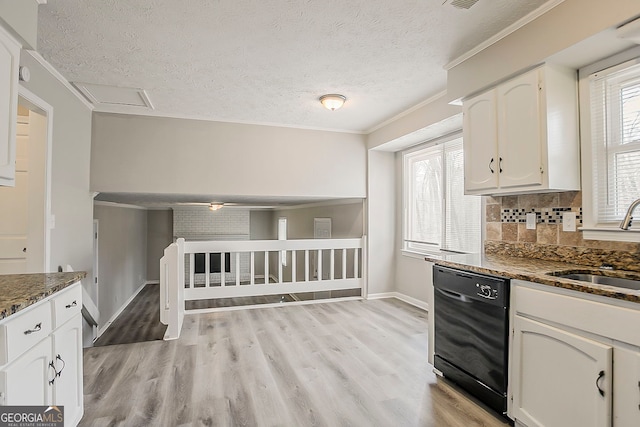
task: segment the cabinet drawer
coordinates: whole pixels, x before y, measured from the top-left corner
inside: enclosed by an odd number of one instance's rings
[[[82,289],[80,283],[76,283],[58,294],[51,301],[53,308],[54,323],[53,328],[58,328],[75,315],[81,312],[82,304]]]
[[[0,325],[0,366],[8,363],[45,338],[52,332],[52,320],[51,305],[47,301],[38,303],[22,312],[15,314]]]

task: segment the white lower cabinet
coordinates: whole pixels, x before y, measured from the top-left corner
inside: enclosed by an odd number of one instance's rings
[[[530,427],[564,427],[574,425],[584,427],[602,427],[611,425],[611,408],[612,396],[611,381],[613,372],[612,357],[612,347],[516,315],[514,329],[514,371],[518,373],[517,385],[518,389],[514,391],[513,411],[516,419]]]
[[[52,398],[52,388],[49,383],[55,376],[55,371],[48,365],[51,361],[51,338],[47,337],[0,371],[2,391],[1,392],[2,405],[46,405],[50,403]]]
[[[0,322],[0,356],[4,355],[5,363],[0,368],[0,405],[55,405],[64,407],[65,426],[77,426],[83,414],[83,389],[81,293],[80,282]],[[12,350],[16,347],[22,350]]]
[[[512,284],[511,318],[512,330],[510,361],[510,394],[512,401],[509,415],[518,426],[539,427],[591,426],[596,427],[640,427],[640,334],[637,329],[640,324],[640,305],[581,293],[515,280]]]
[[[78,423],[83,413],[83,398],[82,377],[83,373],[82,354],[82,325],[81,314],[77,314],[74,318],[53,332],[53,360],[58,374],[54,382],[54,404],[64,406],[66,419]]]

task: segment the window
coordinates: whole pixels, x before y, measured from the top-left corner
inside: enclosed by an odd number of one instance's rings
[[[617,226],[624,216],[630,204],[636,199],[640,198],[640,59],[634,59],[596,72],[592,72],[581,79],[581,96],[588,100],[588,105],[583,104],[581,120],[588,124],[589,128],[583,130],[583,153],[590,153],[590,158],[583,162],[583,182],[585,193],[585,228],[608,228],[615,231]],[[615,240],[620,239],[609,236],[597,236],[586,232],[584,238],[605,238]],[[583,116],[588,112],[588,117]]]
[[[456,137],[403,153],[404,221],[404,250],[418,252],[443,250],[472,253],[481,252],[481,198],[477,196],[464,196],[464,171],[462,139],[457,133]]]

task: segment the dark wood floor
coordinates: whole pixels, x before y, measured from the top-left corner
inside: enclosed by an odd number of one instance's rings
[[[439,426],[501,426],[508,425],[435,376],[427,360],[427,321],[425,312],[394,299],[346,301],[307,305],[291,305],[185,316],[181,339],[168,342],[158,341],[90,348],[84,352],[85,414],[81,426]]]
[[[147,341],[162,340],[167,326],[160,323],[159,308],[160,289],[159,285],[147,284],[111,325],[94,343],[94,346],[104,346],[118,344],[134,343]]]

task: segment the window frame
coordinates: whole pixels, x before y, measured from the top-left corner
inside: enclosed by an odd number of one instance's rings
[[[584,240],[599,240],[633,242],[640,242],[640,224],[636,223],[628,230],[621,230],[618,226],[620,222],[598,222],[598,210],[597,195],[594,187],[595,183],[593,178],[598,172],[594,167],[595,156],[599,153],[594,153],[592,137],[591,102],[591,93],[590,76],[598,72],[605,72],[610,73],[640,63],[640,47],[635,47],[584,67],[578,70],[580,129],[582,193],[583,199],[583,226],[578,229],[582,231]]]
[[[461,129],[438,138],[418,144],[400,152],[401,168],[402,219],[400,249],[402,254],[407,256],[420,257],[426,254],[435,255],[446,253],[466,253],[443,248],[446,244],[446,192],[448,176],[446,170],[446,154],[443,145],[463,138],[463,133]],[[439,245],[416,241],[408,238],[410,223],[410,203],[413,186],[408,184],[408,174],[411,173],[409,158],[420,156],[419,152],[433,149],[440,146],[442,158],[442,193],[443,202],[441,206],[441,232]],[[482,252],[484,233],[484,199],[480,197],[480,224],[478,253]]]

